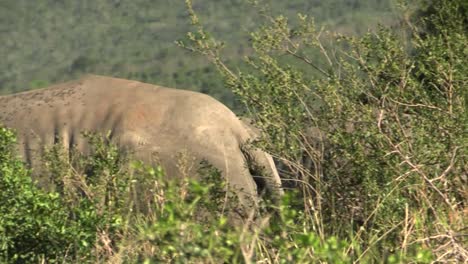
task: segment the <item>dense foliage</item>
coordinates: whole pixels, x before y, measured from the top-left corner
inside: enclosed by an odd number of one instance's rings
[[[89,205],[81,203],[76,206],[70,207],[65,204],[57,192],[45,192],[39,189],[34,185],[29,172],[20,160],[14,156],[13,152],[15,140],[14,134],[1,126],[0,131],[0,252],[0,261],[4,263],[28,263],[35,262],[41,259],[54,259],[58,257],[65,259],[67,255],[76,255],[79,251],[86,255],[86,250],[93,246],[95,239],[95,230],[102,227],[102,223]]]
[[[0,261],[6,263],[222,263],[250,263],[257,260],[282,263],[308,263],[313,262],[348,263],[351,259],[347,252],[352,244],[332,236],[324,240],[313,230],[305,229],[301,223],[307,223],[307,215],[293,206],[298,199],[292,193],[286,196],[275,212],[259,214],[254,222],[238,225],[230,221],[226,213],[225,184],[220,179],[219,171],[208,165],[201,172],[203,176],[201,181],[186,179],[182,181],[166,181],[161,167],[149,167],[136,161],[129,167],[123,163],[124,159],[114,146],[96,135],[87,136],[94,149],[89,157],[77,154],[71,161],[64,160],[63,149],[58,145],[51,148],[45,158],[45,163],[57,188],[54,192],[38,188],[32,182],[30,173],[14,154],[15,138],[12,131],[2,127],[0,131],[0,216]],[[417,260],[425,264],[430,258],[429,252],[423,251],[402,256],[393,254],[386,257],[390,264],[408,260]]]
[[[285,185],[302,190],[302,210],[307,216],[304,225],[322,235],[322,240],[332,235],[355,242],[347,251],[356,262],[369,257],[375,261],[393,252],[399,252],[403,256],[417,245],[432,249],[439,260],[461,262],[468,260],[467,241],[463,233],[466,229],[468,189],[466,159],[468,122],[466,112],[466,100],[468,93],[466,58],[468,54],[467,44],[466,1],[419,1],[417,6],[403,6],[402,25],[398,28],[379,27],[376,32],[350,37],[317,29],[313,19],[299,13],[295,20],[265,12],[257,30],[251,33],[253,52],[246,60],[248,70],[235,70],[225,63],[220,52],[222,45],[209,35],[193,9],[191,11],[195,32],[189,34],[190,41],[180,44],[204,55],[216,65],[226,82],[243,101],[254,124],[262,130],[265,139],[258,144],[273,153],[281,161]]]

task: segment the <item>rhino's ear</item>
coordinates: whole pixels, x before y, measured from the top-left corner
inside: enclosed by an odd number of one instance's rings
[[[242,152],[244,156],[246,161],[246,165],[255,182],[257,186],[257,192],[260,196],[265,193],[268,187],[268,185],[265,175],[267,174],[265,168],[261,165],[259,161],[255,155],[254,146],[252,146],[251,142],[246,142],[240,146]]]
[[[245,142],[241,144],[240,145],[239,147],[245,159],[245,165],[251,174],[255,172],[254,168],[255,160],[255,156],[253,151],[252,150],[253,147],[251,143],[249,142]]]
[[[244,127],[248,133],[250,137],[250,138],[255,140],[259,138],[261,134],[261,130],[257,127],[254,119],[253,118],[245,117],[240,117],[239,119]]]
[[[259,196],[267,195],[267,199],[271,199],[275,203],[280,201],[280,197],[284,195],[284,192],[282,188],[282,184],[272,157],[267,153],[259,149],[258,149],[249,142],[241,146],[242,151],[246,160],[246,164],[257,186],[257,192]]]

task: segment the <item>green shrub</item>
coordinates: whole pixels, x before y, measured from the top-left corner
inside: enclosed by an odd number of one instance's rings
[[[305,216],[296,223],[304,226],[305,230],[313,230],[323,244],[332,237],[350,241],[346,251],[353,261],[379,262],[386,259],[390,262],[429,261],[428,248],[439,260],[461,262],[468,260],[465,242],[460,233],[466,226],[466,153],[467,147],[466,134],[468,122],[466,112],[467,84],[465,76],[468,70],[464,60],[467,56],[466,4],[461,1],[420,1],[429,6],[425,12],[405,11],[400,29],[381,27],[360,37],[349,37],[316,29],[313,19],[299,13],[296,24],[283,15],[274,17],[262,11],[258,29],[250,34],[254,53],[245,60],[250,70],[233,70],[220,58],[222,44],[207,34],[191,6],[191,1],[187,1],[195,31],[182,46],[204,55],[217,66],[226,83],[240,98],[247,108],[250,116],[263,133],[263,139],[258,144],[280,158],[285,183],[299,189],[302,202],[295,208]],[[309,74],[312,68],[317,74]]]
[[[260,215],[243,224],[233,224],[229,218],[230,210],[235,208],[236,197],[226,199],[226,187],[220,176],[220,172],[207,164],[203,167],[201,180],[166,181],[162,168],[149,166],[134,161],[130,168],[119,161],[125,160],[112,144],[95,135],[89,135],[93,151],[87,156],[72,158],[73,164],[68,163],[69,156],[58,145],[48,150],[45,156],[46,173],[53,177],[57,188],[49,192],[37,188],[32,181],[30,173],[19,159],[14,156],[15,138],[11,130],[2,127],[0,134],[1,173],[0,234],[1,243],[0,260],[7,263],[64,262],[94,263],[99,262],[124,263],[157,263],[164,262],[187,263],[248,263],[261,260],[304,263],[312,261],[319,262],[345,263],[350,259],[346,252],[350,244],[335,237],[322,241],[315,231],[303,227],[308,220],[304,213],[296,209],[297,197],[287,195],[276,212]],[[95,172],[84,176],[80,171]],[[229,208],[231,200],[234,207]],[[90,165],[94,171],[89,170]]]
[[[90,208],[83,206],[76,210],[81,212],[83,217],[73,220],[68,217],[70,213],[58,193],[42,191],[35,186],[30,176],[30,172],[14,154],[15,142],[14,132],[0,126],[0,258],[1,262],[27,263],[36,262],[43,258],[47,258],[49,263],[71,258],[79,252],[86,252],[93,245],[95,238],[93,234],[94,226],[98,221]]]
[[[15,137],[12,131],[2,127],[0,131],[0,207],[0,260],[5,262],[24,263],[38,262],[44,260],[48,263],[63,262],[93,262],[106,259],[113,254],[116,245],[124,235],[132,218],[130,214],[139,217],[141,208],[132,195],[136,193],[136,179],[126,171],[123,162],[124,158],[115,147],[96,135],[86,135],[92,147],[91,155],[83,156],[76,152],[72,158],[73,164],[69,163],[69,157],[58,144],[47,151],[44,157],[46,170],[40,171],[51,177],[55,185],[55,191],[48,191],[38,188],[33,181],[30,172],[15,154]],[[141,184],[145,184],[152,178],[142,179]],[[146,195],[150,190],[138,194]],[[89,175],[80,172],[87,171]]]

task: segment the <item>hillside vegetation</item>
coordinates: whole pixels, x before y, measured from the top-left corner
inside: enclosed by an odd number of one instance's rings
[[[105,0],[64,1],[46,0],[36,1],[20,0],[3,0],[0,9],[0,38],[2,42],[0,49],[0,94],[16,92],[46,86],[51,84],[76,78],[85,73],[91,73],[133,79],[166,86],[201,91],[212,95],[228,105],[233,107],[234,100],[231,92],[226,88],[212,66],[203,59],[175,45],[175,40],[184,39],[190,25],[184,1],[158,0],[154,1],[144,0],[125,1]],[[370,27],[375,28],[376,22],[392,22],[392,11],[394,7],[390,0],[328,1],[276,1],[268,1],[274,12],[285,12],[289,15],[299,12],[314,16],[319,23],[350,34],[362,34]],[[200,17],[213,35],[229,41],[225,54],[233,66],[252,50],[248,46],[248,31],[253,28],[259,14],[246,0],[217,1],[213,0],[199,0],[194,3],[194,8],[200,13]]]

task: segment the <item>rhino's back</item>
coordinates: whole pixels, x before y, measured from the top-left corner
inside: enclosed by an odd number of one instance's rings
[[[202,147],[205,140],[220,141],[231,138],[235,141],[247,139],[248,136],[234,114],[225,106],[209,96],[194,92],[172,89],[139,82],[109,77],[90,75],[78,80],[55,85],[47,88],[0,97],[0,122],[18,131],[19,151],[31,164],[31,157],[37,151],[60,140],[66,148],[76,144],[81,151],[86,151],[87,145],[84,138],[79,135],[84,131],[92,131],[102,133],[111,133],[117,142],[123,145],[162,145],[155,148],[179,148],[184,145],[194,145],[194,141]],[[220,135],[216,138],[209,138],[214,134]]]
[[[41,141],[41,144],[46,145],[50,144],[56,137],[65,138],[74,137],[78,130],[103,130],[112,128],[118,126],[119,118],[122,114],[121,105],[116,99],[111,97],[116,94],[109,86],[105,86],[99,87],[100,82],[96,83],[90,76],[82,79],[52,86],[48,88],[15,94],[0,98],[0,121],[6,125],[13,128],[17,131],[20,141]],[[108,96],[111,100],[106,100],[106,96]]]

